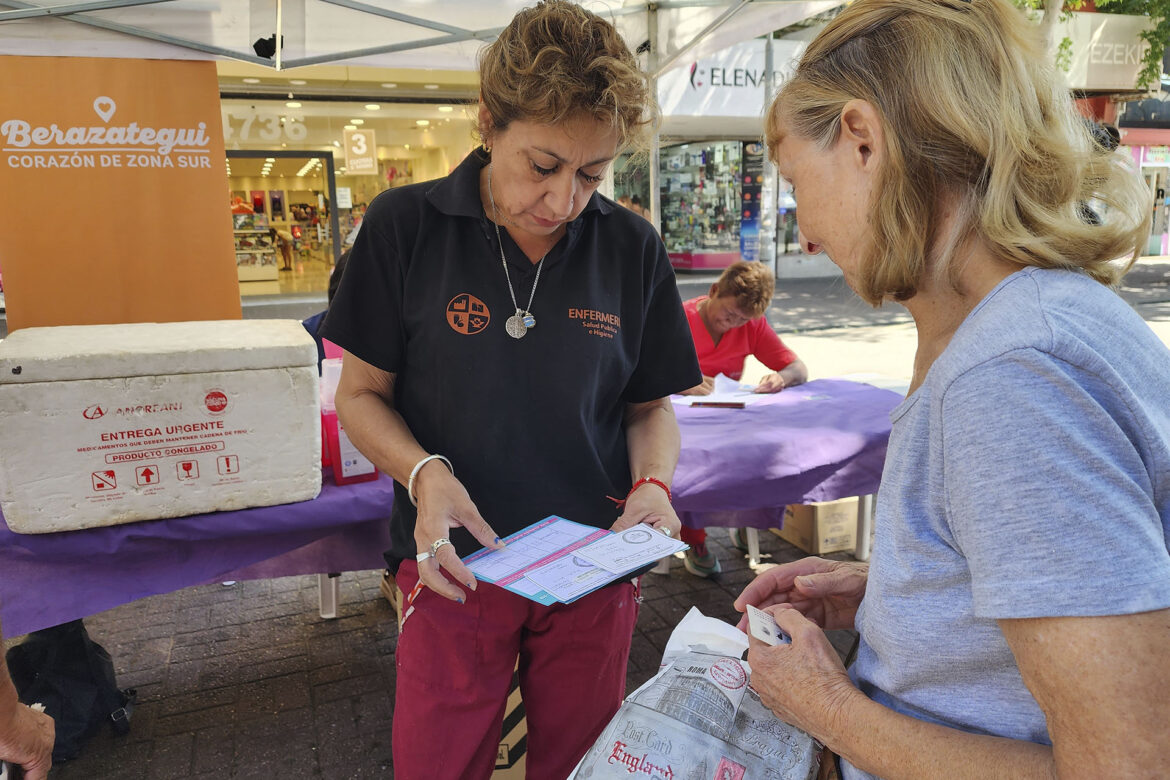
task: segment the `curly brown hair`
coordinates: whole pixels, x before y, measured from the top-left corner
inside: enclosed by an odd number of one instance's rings
[[[727,267],[716,282],[717,297],[734,297],[737,307],[754,319],[764,314],[775,292],[775,278],[771,270],[759,262],[738,261]]]
[[[568,0],[543,0],[535,6],[521,10],[493,43],[481,50],[479,57],[481,101],[490,116],[490,125],[477,128],[485,140],[490,132],[504,130],[514,120],[554,125],[581,115],[612,125],[619,135],[619,149],[646,146],[648,128],[657,122],[658,111],[645,74],[612,24]]]

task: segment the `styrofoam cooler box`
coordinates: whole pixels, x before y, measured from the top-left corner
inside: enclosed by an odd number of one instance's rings
[[[321,486],[321,433],[315,342],[297,320],[224,320],[199,322],[21,328],[0,342],[0,508],[11,531],[35,534],[302,501],[317,497]]]

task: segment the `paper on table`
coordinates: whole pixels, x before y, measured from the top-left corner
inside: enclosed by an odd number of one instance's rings
[[[721,373],[714,376],[714,385],[712,393],[702,396],[672,396],[672,401],[682,406],[705,405],[719,405],[723,404],[739,406],[757,403],[768,396],[754,393],[755,386],[739,382]]]
[[[659,560],[676,552],[687,549],[688,545],[680,540],[669,537],[649,525],[643,523],[620,532],[609,535],[577,550],[575,555],[608,571],[619,574],[636,569]]]

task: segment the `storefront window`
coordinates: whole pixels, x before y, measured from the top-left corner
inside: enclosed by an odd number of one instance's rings
[[[344,250],[373,198],[385,189],[446,176],[474,146],[472,112],[459,104],[397,103],[378,104],[324,100],[297,100],[224,98],[221,102],[224,138],[228,154],[228,202],[231,206],[241,295],[325,292],[335,256]],[[360,174],[347,168],[346,130],[363,130],[364,151],[368,156]],[[327,176],[330,159],[334,170],[333,190]],[[334,209],[338,220],[335,238],[330,217]]]
[[[722,142],[717,141],[683,144],[665,147],[660,152],[662,170],[660,190],[663,239],[676,267],[692,268],[724,267],[740,258],[740,230],[742,195],[742,141]]]

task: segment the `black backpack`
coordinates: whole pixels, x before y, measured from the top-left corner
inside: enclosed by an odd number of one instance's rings
[[[121,690],[117,687],[113,665],[109,652],[91,639],[81,619],[33,632],[21,643],[9,649],[6,656],[9,671],[21,701],[26,704],[40,702],[55,722],[56,735],[53,753],[54,764],[78,757],[85,743],[103,723],[110,724],[117,735],[128,733],[136,692],[132,689]]]

